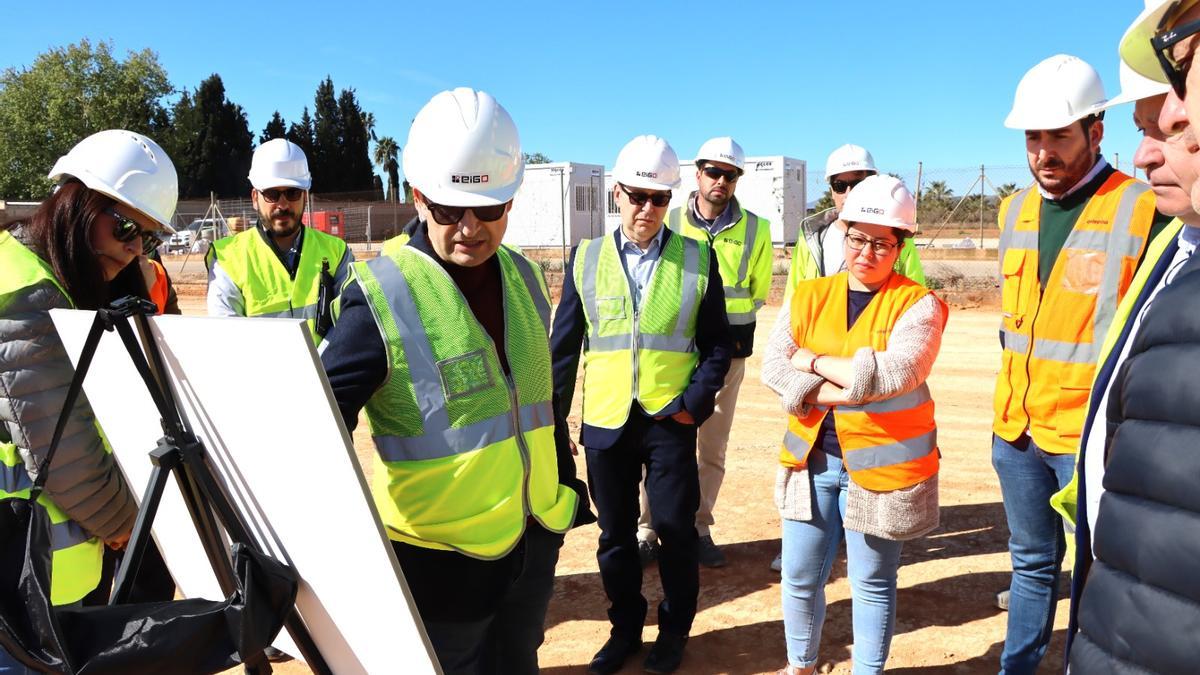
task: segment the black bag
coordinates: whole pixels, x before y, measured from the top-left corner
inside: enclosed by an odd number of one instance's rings
[[[37,501],[62,434],[94,352],[107,323],[103,311],[97,313],[47,453],[28,498],[0,500],[0,647],[26,666],[40,671],[87,674],[104,673],[215,673],[238,665],[242,655],[258,655],[273,641],[294,605],[299,580],[292,568],[247,547],[235,544],[232,551],[237,588],[223,602],[199,599],[84,608],[53,608],[50,599],[51,543],[49,514]]]

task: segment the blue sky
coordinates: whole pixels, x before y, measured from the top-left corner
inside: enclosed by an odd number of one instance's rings
[[[13,3],[5,7],[6,37],[0,41],[0,67],[27,66],[40,52],[85,38],[112,40],[118,54],[147,47],[155,51],[175,85],[192,88],[214,71],[222,76],[230,99],[244,107],[256,136],[276,109],[293,122],[312,101],[317,83],[329,74],[337,88],[354,87],[364,108],[376,114],[378,133],[405,143],[409,122],[423,103],[440,90],[465,84],[494,94],[516,119],[526,151],[541,151],[554,159],[611,164],[622,144],[639,132],[666,137],[684,158],[709,136],[732,135],[752,156],[781,154],[809,160],[810,176],[821,173],[827,152],[847,141],[867,146],[883,169],[911,175],[921,160],[927,170],[1024,164],[1022,134],[1002,127],[1020,75],[1041,59],[1060,51],[1080,56],[1100,70],[1110,97],[1119,91],[1116,47],[1121,34],[1143,5],[1135,0],[844,2],[504,2],[338,3],[286,2],[263,6],[219,0],[173,3],[127,0],[118,3],[62,2],[51,17],[39,3]],[[1110,111],[1103,150],[1127,171],[1139,138],[1130,121],[1132,105]]]

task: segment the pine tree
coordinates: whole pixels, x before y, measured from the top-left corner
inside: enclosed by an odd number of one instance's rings
[[[186,91],[174,108],[170,154],[180,176],[180,198],[205,198],[213,191],[220,197],[234,197],[248,194],[250,187],[247,177],[251,161],[253,137],[244,111],[241,106],[227,100],[223,83],[219,75],[214,74],[202,82],[190,97]]]
[[[277,110],[275,111],[271,119],[267,124],[259,138],[260,145],[276,138],[284,138],[287,134],[288,128],[284,119]]]
[[[315,97],[313,121],[314,132],[312,153],[307,154],[314,185],[320,192],[341,192],[346,190],[345,172],[341,168],[344,150],[342,146],[343,122],[331,78],[327,76],[318,86]]]

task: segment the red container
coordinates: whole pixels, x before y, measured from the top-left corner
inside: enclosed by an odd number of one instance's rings
[[[344,239],[345,235],[345,215],[343,210],[324,210],[322,211],[306,212],[301,220],[307,225],[319,231]],[[309,217],[311,215],[311,223]]]

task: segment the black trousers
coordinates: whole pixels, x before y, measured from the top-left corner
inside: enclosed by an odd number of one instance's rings
[[[659,631],[688,636],[696,611],[699,581],[698,560],[698,536],[694,521],[700,498],[696,452],[697,427],[683,424],[668,417],[659,421],[633,410],[619,440],[606,450],[586,449],[589,484],[601,531],[597,555],[604,588],[611,604],[608,612],[613,634],[639,638],[647,615],[647,602],[641,592],[642,578],[636,535],[640,511],[639,488],[645,468],[645,483],[654,527],[661,546],[658,559],[664,599],[658,608]]]

